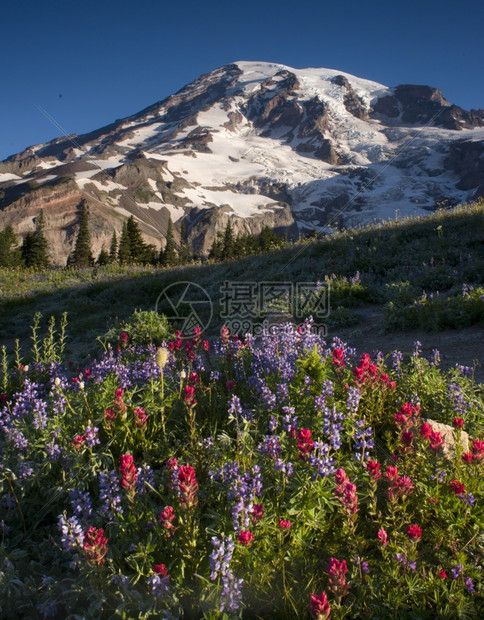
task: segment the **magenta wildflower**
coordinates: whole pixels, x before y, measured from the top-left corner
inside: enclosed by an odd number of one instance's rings
[[[248,530],[242,530],[239,535],[238,538],[238,542],[245,546],[249,546],[250,544],[254,539],[255,538],[253,534]]]
[[[341,560],[331,557],[328,569],[329,581],[329,588],[337,598],[343,598],[346,594],[350,586],[346,582],[345,576],[347,572],[347,567],[346,560]]]
[[[331,608],[328,602],[326,593],[323,590],[320,595],[314,594],[310,594],[310,612],[312,620],[325,620],[329,618],[331,612]]]

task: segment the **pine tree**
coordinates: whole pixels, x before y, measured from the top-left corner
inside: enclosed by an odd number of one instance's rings
[[[208,258],[213,260],[218,261],[222,260],[223,244],[223,233],[220,231],[218,231],[215,236],[214,240],[210,249]]]
[[[175,244],[173,230],[173,226],[172,221],[170,216],[168,223],[165,248],[160,256],[160,261],[163,267],[171,267],[177,264],[178,260],[175,248]]]
[[[94,264],[94,260],[91,252],[90,243],[89,222],[86,204],[83,203],[80,216],[79,225],[79,229],[74,249],[71,253],[68,259],[67,266],[70,266],[78,268],[88,268]]]
[[[42,209],[36,222],[36,230],[32,233],[27,234],[22,245],[22,257],[26,267],[32,267],[36,269],[44,269],[50,266],[50,262],[47,253],[47,241],[44,235],[44,230],[45,222],[43,210]]]
[[[119,241],[118,258],[119,264],[122,265],[129,264],[131,261],[130,242],[127,227],[127,223],[128,222],[124,221],[122,231],[120,242]]]
[[[229,259],[234,258],[235,254],[235,240],[233,231],[230,219],[229,219],[226,227],[223,240],[222,259],[225,260]]]
[[[110,254],[106,251],[104,247],[103,247],[100,252],[96,262],[97,265],[101,266],[108,265],[110,262]]]
[[[130,260],[127,262],[146,264],[151,263],[153,258],[151,248],[144,242],[138,222],[131,215],[127,222],[127,232],[129,243]]]
[[[0,232],[0,267],[14,268],[20,266],[22,263],[22,256],[21,249],[18,244],[16,236],[13,227],[10,225]]]
[[[259,236],[259,243],[258,243],[260,251],[265,252],[269,251],[269,250],[282,247],[284,241],[278,237],[268,226],[264,226]]]
[[[113,231],[113,234],[110,247],[109,258],[109,262],[112,263],[116,263],[118,259],[118,242],[117,238],[116,231]]]

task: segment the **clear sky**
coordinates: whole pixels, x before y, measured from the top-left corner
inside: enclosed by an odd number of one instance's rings
[[[43,107],[67,133],[84,133],[134,113],[175,92],[200,75],[235,60],[254,60],[280,63],[297,68],[320,67],[336,69],[391,86],[403,83],[426,84],[440,88],[448,100],[467,109],[484,107],[484,2],[473,0],[463,3],[428,0],[351,1],[347,0],[245,0],[241,2],[206,0],[3,0],[0,12],[0,160],[33,144],[47,141],[62,134],[36,107]]]

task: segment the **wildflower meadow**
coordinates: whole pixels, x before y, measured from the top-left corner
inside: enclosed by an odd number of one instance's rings
[[[83,368],[63,359],[62,342],[43,341],[28,364],[4,354],[0,377],[0,612],[2,618],[368,618],[476,618],[484,615],[483,578],[484,532],[483,528],[484,400],[482,386],[473,381],[473,369],[460,366],[444,372],[440,369],[438,351],[425,360],[416,341],[412,354],[355,351],[336,338],[329,342],[311,331],[311,319],[297,327],[287,323],[259,339],[231,337],[223,327],[218,340],[206,341],[197,329],[191,339],[175,338],[159,347],[134,343],[128,334]]]

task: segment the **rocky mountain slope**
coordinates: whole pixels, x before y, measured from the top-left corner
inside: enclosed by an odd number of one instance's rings
[[[448,102],[439,90],[426,86],[404,85],[391,88],[330,69],[296,69],[272,63],[236,62],[204,75],[168,98],[136,114],[87,134],[61,137],[46,144],[35,145],[0,162],[0,229],[11,223],[20,236],[34,228],[34,219],[43,208],[52,256],[57,264],[64,264],[75,238],[80,205],[84,199],[88,203],[94,252],[108,246],[114,228],[120,232],[124,218],[134,214],[149,242],[161,245],[170,215],[178,232],[183,220],[194,252],[206,254],[217,231],[224,229],[229,216],[236,232],[258,232],[265,224],[292,237],[316,228],[324,230],[331,224],[347,225],[433,209],[444,200],[448,205],[484,195],[484,110],[466,111]]]

